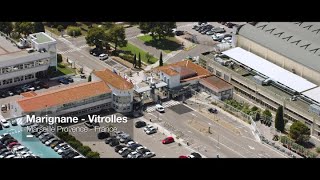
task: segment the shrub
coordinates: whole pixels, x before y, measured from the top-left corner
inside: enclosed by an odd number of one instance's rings
[[[70,141],[68,142],[70,145],[71,146],[75,149],[78,149],[82,147],[82,144],[78,141]]]
[[[97,152],[96,152],[91,151],[87,153],[86,157],[89,158],[100,158],[100,154]]]
[[[86,156],[88,153],[92,151],[90,147],[86,146],[81,146],[76,149],[82,154]]]
[[[81,35],[81,28],[73,26],[68,26],[67,29],[67,34],[71,36],[76,36],[74,37],[79,36]]]
[[[133,56],[131,55],[120,53],[119,56],[120,57],[125,60],[132,63],[133,61]]]
[[[317,147],[316,150],[317,153],[320,153],[320,147]]]
[[[257,111],[259,109],[255,106],[254,105],[251,109],[251,111]]]
[[[60,33],[64,28],[62,25],[58,25],[57,29]]]
[[[63,64],[61,63],[60,63],[59,62],[58,67],[63,68],[67,67]]]
[[[88,82],[91,82],[92,81],[92,77],[93,76],[89,75],[88,80]]]
[[[58,53],[57,56],[57,62],[60,63],[63,61],[62,56],[62,55]]]

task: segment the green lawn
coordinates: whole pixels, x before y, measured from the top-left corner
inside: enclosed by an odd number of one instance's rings
[[[75,70],[66,66],[64,67],[60,65],[57,66],[57,71],[52,71],[49,76],[52,78],[55,77],[63,76],[69,74],[75,73]]]
[[[167,53],[171,53],[169,52],[177,50],[181,47],[181,45],[178,40],[174,37],[168,37],[159,41],[160,40],[155,40],[149,35],[144,35],[137,38],[139,39],[145,43],[146,45],[154,47],[158,49],[160,49]]]
[[[128,44],[124,47],[119,48],[126,54],[130,54],[134,56],[135,53],[138,60],[138,56],[140,52],[141,58],[141,60],[146,63],[148,64],[152,64],[156,62],[157,62],[158,58],[157,60],[156,58],[152,56],[152,57],[149,62],[147,62],[147,58],[145,57],[146,53],[146,52],[142,50],[130,43],[126,43]]]

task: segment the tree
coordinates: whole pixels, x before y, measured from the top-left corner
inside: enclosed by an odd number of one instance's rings
[[[133,66],[136,67],[136,62],[137,64],[136,59],[136,54],[134,54],[133,62]]]
[[[295,121],[290,127],[290,129],[289,136],[293,139],[299,144],[301,144],[309,141],[310,137],[310,130],[306,125],[299,121]]]
[[[172,30],[173,29],[177,27],[175,22],[140,22],[139,24],[139,28],[145,33],[151,33],[151,37],[152,35],[153,39],[156,39],[160,40],[166,37],[170,36],[170,37],[174,36],[174,34]]]
[[[284,132],[285,124],[283,116],[283,107],[281,106],[279,106],[277,110],[277,112],[275,118],[275,128],[280,131],[283,132]]]
[[[57,30],[60,32],[62,32],[64,28],[62,25],[58,25]]]
[[[88,78],[88,82],[91,82],[92,80],[92,78],[91,73]]]
[[[0,22],[0,31],[8,35],[10,35],[10,33],[11,33],[13,29],[13,25],[12,22]]]
[[[265,109],[263,113],[264,116],[266,117],[270,117],[271,119],[272,115],[271,112],[267,109]]]
[[[160,54],[159,62],[159,66],[163,66],[162,51]]]
[[[257,111],[259,109],[255,106],[254,105],[251,109],[251,111]]]
[[[148,64],[149,62],[152,57],[152,56],[148,51],[145,55],[145,59],[146,57]]]
[[[24,34],[26,36],[34,32],[34,24],[31,22],[16,22],[14,28],[19,34]]]
[[[68,26],[67,29],[67,34],[74,37],[79,36],[83,33],[81,33],[81,28],[80,27],[72,26]]]
[[[76,148],[81,154],[86,155],[90,152],[92,151],[90,147],[86,146],[78,146],[80,147]]]
[[[41,22],[34,22],[34,32],[45,32],[44,24]]]
[[[91,46],[95,45],[97,48],[101,48],[105,46],[108,46],[107,37],[107,36],[103,28],[97,27],[92,27],[88,32],[86,37],[85,37],[87,44]]]
[[[259,112],[257,112],[255,117],[255,121],[259,121],[261,117],[259,116],[261,116]]]
[[[119,25],[114,25],[114,27],[113,25],[109,31],[108,30],[107,36],[110,41],[110,42],[114,43],[115,49],[116,52],[118,46],[123,47],[127,45],[127,42],[125,34],[125,30],[123,26]]]
[[[141,56],[139,51],[138,60],[138,66],[141,70]]]
[[[114,22],[104,22],[103,25],[105,29],[109,29],[113,27],[115,25]]]
[[[100,158],[100,154],[97,152],[96,152],[91,151],[87,153],[86,157],[89,158]]]

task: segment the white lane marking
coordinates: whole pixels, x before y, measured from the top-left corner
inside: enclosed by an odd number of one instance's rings
[[[209,123],[207,123],[211,126],[213,124]]]
[[[253,147],[248,145],[249,148],[253,150],[256,148]]]
[[[147,113],[156,118],[159,118],[155,115],[150,113]],[[162,120],[160,117],[159,120]]]
[[[192,113],[190,114],[193,116],[198,117],[198,116]]]
[[[191,133],[193,132],[189,131],[187,132]]]
[[[222,145],[231,151],[235,153],[244,158],[247,158],[238,152],[232,149],[224,144],[220,142],[218,143]],[[216,142],[219,142],[217,140],[209,136],[209,138]]]

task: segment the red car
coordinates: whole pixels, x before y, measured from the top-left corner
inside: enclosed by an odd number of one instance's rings
[[[180,155],[182,156],[179,156],[179,158],[188,158],[188,157],[184,155]]]
[[[174,142],[174,138],[172,137],[169,137],[165,138],[163,141],[162,139],[162,144],[168,144]]]
[[[12,142],[7,146],[11,149],[13,146],[18,145],[22,145],[20,143],[16,142]]]

